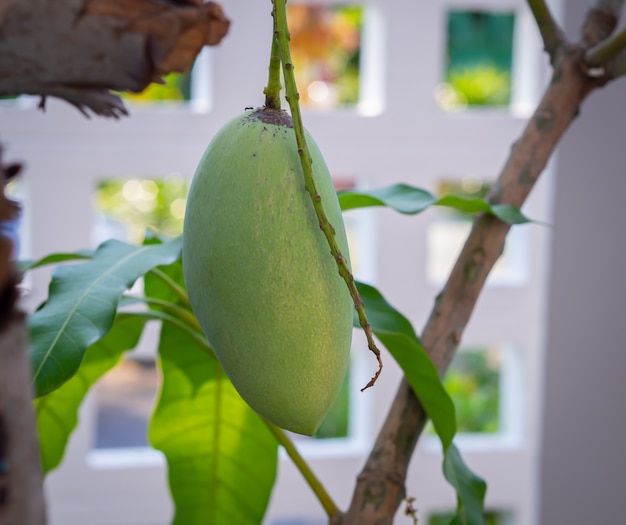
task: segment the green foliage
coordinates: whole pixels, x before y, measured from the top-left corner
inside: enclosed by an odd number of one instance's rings
[[[477,65],[470,68],[457,68],[450,71],[447,80],[457,96],[460,104],[466,104],[472,106],[505,106],[509,104],[511,92],[511,80],[510,73],[489,65]]]
[[[275,479],[278,444],[260,418],[240,397],[213,356],[204,351],[190,335],[176,326],[167,324],[162,327],[159,350],[163,382],[159,400],[150,424],[149,437],[151,444],[165,455],[168,465],[170,488],[175,505],[174,525],[219,525],[226,523],[237,525],[261,523]]]
[[[457,512],[451,525],[483,525],[482,512],[486,483],[472,472],[464,463],[452,440],[456,431],[456,421],[454,405],[440,382],[437,370],[423,348],[410,322],[389,304],[375,288],[358,282],[359,293],[365,302],[372,330],[389,351],[401,367],[408,381],[434,425],[443,446],[444,456],[443,468],[445,477],[454,488],[457,494]],[[359,325],[355,319],[355,326]]]
[[[70,436],[78,423],[78,410],[90,388],[107,372],[117,364],[125,351],[132,349],[137,345],[146,320],[135,316],[119,313],[116,318],[111,330],[100,340],[89,347],[76,374],[57,389],[35,400],[35,408],[43,472],[49,472],[60,464]]]
[[[497,432],[499,428],[499,375],[498,370],[489,365],[487,352],[482,352],[467,351],[457,354],[444,380],[444,384],[455,404],[457,413],[458,432],[491,433]]]
[[[95,207],[107,220],[123,227],[127,240],[140,244],[143,240],[147,229],[169,237],[179,236],[182,232],[183,221],[189,182],[185,179],[180,177],[163,179],[156,178],[106,179],[99,182],[95,195]]]
[[[360,294],[365,303],[369,321],[375,334],[390,352],[401,367],[406,377],[433,423],[445,449],[450,445],[456,430],[456,421],[454,405],[442,385],[435,367],[423,348],[410,322],[405,317],[392,307],[374,287],[358,282],[357,286]],[[354,325],[359,326],[357,318]]]
[[[453,443],[447,450],[444,456],[443,470],[446,480],[455,488],[457,495],[457,508],[456,513],[449,525],[484,525],[483,504],[486,491],[486,483],[472,472],[464,463],[458,450]]]
[[[456,100],[451,106],[505,106],[510,103],[511,91],[511,75],[513,48],[513,36],[515,17],[514,13],[497,13],[475,10],[453,10],[448,13],[447,48],[448,62],[445,78],[453,93]]]
[[[152,83],[143,91],[139,93],[133,93],[125,92],[120,95],[130,102],[144,104],[170,102],[182,102],[190,99],[191,91],[191,74],[187,73],[183,74],[179,73],[170,73],[163,78],[163,83]]]
[[[439,513],[429,516],[428,521],[428,525],[450,525],[454,517],[454,513],[450,512],[451,513]],[[509,522],[504,520],[506,519],[503,514],[496,512],[488,512],[490,511],[484,513],[484,525],[504,525]]]
[[[481,212],[491,214],[510,224],[521,224],[531,222],[516,208],[509,205],[496,204],[492,205],[483,199],[475,198],[468,198],[455,195],[446,195],[440,198],[421,188],[416,188],[406,184],[395,184],[386,187],[369,190],[347,190],[339,193],[339,200],[342,210],[346,211],[352,209],[376,206],[387,206],[403,214],[418,214],[433,206],[440,206],[449,208],[460,212],[474,214]]]
[[[135,246],[112,240],[103,243],[88,262],[59,267],[53,271],[49,292],[49,298],[43,306],[28,318],[28,323],[33,379],[37,395],[42,395],[59,387],[76,373],[87,348],[105,335],[112,326],[120,296],[140,277],[156,265],[173,262],[179,257],[181,246],[180,238],[165,243],[151,246]]]

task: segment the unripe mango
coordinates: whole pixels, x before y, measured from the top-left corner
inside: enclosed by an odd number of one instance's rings
[[[353,304],[319,224],[310,197],[305,190],[302,170],[291,119],[285,112],[260,108],[235,117],[218,132],[203,155],[190,187],[184,222],[183,259],[184,276],[192,308],[223,369],[244,400],[263,417],[282,428],[307,435],[315,433],[337,395],[348,368],[352,332]],[[326,213],[336,232],[336,241],[349,264],[348,246],[340,209],[327,167],[314,140],[307,134],[306,138],[313,160],[314,179]]]

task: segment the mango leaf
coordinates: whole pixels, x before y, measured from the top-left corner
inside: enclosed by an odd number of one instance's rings
[[[448,482],[455,488],[457,495],[457,505],[456,514],[450,525],[484,525],[484,518],[483,507],[486,490],[486,483],[472,472],[465,464],[456,446],[452,444],[445,453],[443,465],[444,474]]]
[[[406,184],[395,184],[390,186],[369,190],[356,191],[354,190],[345,190],[338,193],[341,210],[346,211],[352,209],[375,206],[388,206],[401,213],[408,214],[416,214],[425,210],[436,203],[437,199],[434,195],[424,189],[416,188]]]
[[[188,333],[171,324],[163,324],[159,348],[163,382],[159,401],[150,423],[149,438],[152,445],[163,452],[168,462],[169,485],[175,505],[174,525],[255,525],[262,522],[276,476],[278,444],[261,419],[239,396],[216,360],[200,347]]]
[[[48,300],[43,307],[29,317],[30,352],[35,389],[38,396],[48,393],[61,385],[76,373],[86,348],[104,336],[112,325],[120,296],[140,277],[152,268],[175,261],[180,256],[181,242],[180,237],[164,243],[147,246],[136,246],[112,240],[102,243],[89,262],[58,267],[53,271]]]
[[[509,205],[491,205],[483,199],[472,199],[451,195],[438,198],[428,191],[405,184],[396,184],[385,187],[369,190],[356,191],[352,190],[345,190],[338,193],[340,205],[343,211],[359,208],[377,206],[387,206],[403,214],[416,214],[424,211],[432,206],[441,206],[451,208],[466,213],[477,213],[482,212],[494,215],[503,221],[512,224],[521,224],[531,222],[516,208]]]
[[[483,502],[486,489],[486,483],[468,469],[452,441],[456,430],[456,418],[454,404],[440,381],[437,369],[424,349],[409,320],[391,306],[375,287],[357,282],[358,291],[364,301],[369,322],[375,335],[386,347],[401,367],[408,381],[431,420],[442,443],[444,454],[443,468],[445,477],[454,488],[457,494],[457,512],[452,525],[483,525]],[[358,326],[357,319],[354,326]]]
[[[145,325],[145,319],[120,313],[117,317],[111,329],[105,337],[90,346],[85,352],[85,356],[77,373],[59,388],[35,400],[35,408],[43,472],[48,472],[57,467],[62,459],[70,436],[78,422],[78,410],[85,396],[97,380],[116,365],[125,351],[135,348]]]
[[[391,306],[384,298],[377,289],[364,283],[358,282],[357,286],[359,293],[365,304],[368,320],[374,333],[392,355],[401,367],[407,379],[433,423],[445,449],[449,446],[456,432],[456,417],[454,404],[443,386],[435,366],[423,347],[409,320]]]
[[[48,255],[38,260],[25,260],[17,261],[17,267],[20,272],[24,272],[48,265],[63,262],[90,259],[93,257],[93,250],[82,250],[75,252],[62,252]]]

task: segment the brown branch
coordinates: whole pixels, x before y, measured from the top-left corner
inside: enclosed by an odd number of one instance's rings
[[[589,77],[602,78],[605,82],[611,78],[613,66],[611,60],[619,50],[609,59],[603,44],[612,40],[611,35],[618,24],[619,13],[621,9],[617,9],[622,2],[600,0],[588,11],[582,27],[580,44],[586,51],[580,63],[581,72]],[[603,55],[607,60],[602,61]],[[599,54],[596,52],[600,49]]]
[[[562,48],[557,53],[553,78],[539,105],[510,154],[489,197],[491,202],[508,204],[519,207],[523,204],[560,139],[578,113],[580,105],[587,95],[603,82],[582,75],[579,66],[583,52],[582,48],[569,45]],[[403,380],[369,457],[358,479],[349,510],[345,514],[334,519],[333,524],[350,525],[391,524],[396,511],[405,496],[405,482],[409,463],[418,439],[427,420],[427,416],[407,381]],[[503,250],[504,242],[510,226],[491,216],[483,215],[475,220],[470,234],[443,290],[437,299],[422,335],[422,342],[441,374],[445,373],[455,353],[463,332],[490,271]]]
[[[27,334],[24,315],[13,311],[5,323],[5,328],[0,333],[0,524],[42,525],[46,523],[42,478],[39,459],[39,452],[30,385],[30,365],[27,352]]]
[[[565,41],[564,33],[553,17],[551,12],[544,0],[528,0],[528,4],[535,20],[544,44],[544,48],[550,58],[551,63],[553,63],[557,50]]]
[[[626,48],[626,28],[622,28],[621,30],[613,34],[608,38],[597,45],[587,50],[585,54],[585,61],[588,67],[599,67],[604,66]]]
[[[608,14],[612,16],[617,20],[621,12],[625,0],[596,0],[595,6],[598,10],[603,11]]]
[[[108,90],[139,92],[168,73],[187,71],[204,45],[217,45],[228,31],[229,24],[219,4],[212,2],[173,0],[13,0],[0,3],[0,96],[27,94],[42,95],[42,108],[48,95],[66,100],[84,112],[87,108],[97,114],[116,117],[126,113],[122,101]]]
[[[0,524],[45,525],[45,511],[42,478],[32,397],[25,316],[15,308],[17,296],[16,284],[18,279],[10,259],[14,248],[10,239],[0,234]],[[4,192],[4,184],[19,172],[20,168],[18,164],[3,164],[0,157],[0,225],[3,231],[9,230],[19,211],[18,204],[7,198]]]

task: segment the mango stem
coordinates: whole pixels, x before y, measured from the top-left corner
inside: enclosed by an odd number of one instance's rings
[[[312,158],[305,139],[304,129],[299,104],[299,96],[295,79],[289,44],[290,35],[288,29],[286,10],[286,0],[273,0],[274,31],[273,42],[278,42],[279,50],[286,90],[286,99],[290,107],[298,150],[301,161],[305,182],[305,187],[311,198],[319,223],[320,228],[323,232],[330,248],[331,253],[337,264],[339,272],[347,286],[357,311],[359,322],[365,333],[369,348],[374,354],[378,363],[378,370],[362,391],[374,385],[380,374],[383,366],[380,352],[376,345],[371,327],[366,316],[364,303],[358,292],[353,276],[347,264],[347,260],[341,253],[335,239],[335,231],[324,210],[321,197],[316,188],[313,176],[312,163]]]
[[[281,66],[279,42],[277,36],[277,25],[276,8],[273,3],[272,13],[273,21],[272,42],[270,56],[268,80],[267,86],[264,90],[265,98],[265,108],[281,110],[280,94],[281,88],[280,70]]]
[[[268,428],[279,443],[283,447],[290,458],[301,473],[305,480],[316,496],[329,518],[334,516],[340,512],[337,506],[330,495],[310,468],[308,464],[300,454],[293,443],[282,429],[265,420],[264,421]]]

